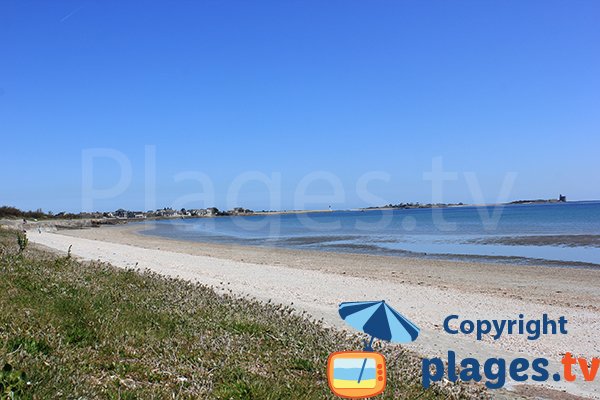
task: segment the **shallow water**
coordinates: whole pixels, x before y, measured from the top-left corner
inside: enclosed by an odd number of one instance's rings
[[[281,247],[286,248],[396,255],[407,255],[440,258],[453,258],[486,257],[493,261],[527,262],[533,259],[564,263],[600,264],[600,202],[572,202],[552,204],[514,205],[491,207],[454,207],[439,209],[414,209],[328,212],[318,213],[166,220],[146,222],[149,228],[144,234],[194,241]],[[522,236],[553,236],[548,240],[522,240]]]

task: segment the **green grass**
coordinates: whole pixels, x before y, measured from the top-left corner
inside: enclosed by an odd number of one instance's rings
[[[41,399],[54,398],[159,399],[188,398],[243,399],[316,399],[331,398],[325,375],[326,358],[331,351],[360,349],[359,336],[353,337],[325,328],[317,321],[311,321],[283,306],[260,303],[252,299],[218,295],[209,287],[159,276],[153,273],[118,269],[106,264],[78,262],[68,257],[61,257],[29,247],[20,254],[15,232],[0,229],[0,367],[7,366],[0,374],[0,397]],[[420,360],[402,347],[388,345],[381,348],[388,361],[388,386],[381,398],[453,398],[481,396],[480,388],[463,385],[435,386],[424,392],[420,382]]]

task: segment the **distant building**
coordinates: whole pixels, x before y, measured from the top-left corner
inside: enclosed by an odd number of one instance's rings
[[[252,214],[253,212],[252,210],[243,208],[244,207],[237,207],[227,212],[232,215],[248,214]]]
[[[156,215],[162,217],[174,217],[179,215],[178,211],[174,210],[173,209],[169,207],[170,208],[163,208],[162,210],[158,210],[156,211]]]
[[[557,201],[561,202],[565,202],[567,201],[566,199],[566,195],[559,194],[559,200]]]
[[[116,218],[127,218],[127,214],[129,212],[123,209],[118,209],[113,213]]]
[[[206,215],[209,216],[215,216],[219,214],[219,212],[218,208],[214,207],[211,207],[206,209]]]

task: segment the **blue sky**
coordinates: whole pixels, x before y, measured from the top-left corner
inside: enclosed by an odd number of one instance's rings
[[[573,199],[600,199],[600,24],[600,3],[596,1],[238,1],[140,2],[62,1],[5,1],[0,4],[0,134],[2,138],[0,203],[30,209],[81,211],[84,204],[82,154],[92,148],[110,148],[125,155],[133,173],[123,192],[104,198],[93,198],[93,209],[110,210],[119,207],[142,209],[151,203],[161,207],[180,203],[184,196],[205,190],[192,180],[175,182],[175,175],[189,170],[206,174],[214,185],[214,204],[223,209],[232,203],[256,209],[297,207],[296,191],[303,178],[316,171],[327,171],[339,179],[344,195],[336,200],[335,208],[366,206],[376,202],[432,201],[432,183],[423,179],[435,157],[442,157],[445,170],[457,172],[457,179],[444,185],[444,202],[476,201],[463,173],[474,172],[485,201],[495,202],[507,173],[517,172],[509,199],[556,197],[560,191]],[[281,196],[276,202],[263,184],[252,181],[241,186],[235,200],[227,199],[235,178],[248,171],[281,175]],[[122,173],[113,159],[94,159],[91,188],[114,187]],[[153,202],[146,197],[144,155],[145,145],[156,146],[156,194]],[[369,182],[369,200],[357,193],[356,184],[363,173],[382,171],[389,179]],[[325,195],[333,191],[328,182],[315,181],[305,191],[311,195]],[[305,208],[321,208],[330,202],[315,200]],[[185,207],[209,206],[198,200]]]

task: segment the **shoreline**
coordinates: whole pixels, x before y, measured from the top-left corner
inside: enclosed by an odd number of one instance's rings
[[[582,268],[593,268],[600,269],[600,262],[554,258],[543,258],[532,255],[485,254],[452,252],[426,252],[414,250],[390,248],[370,244],[336,243],[326,243],[348,238],[352,236],[315,236],[279,239],[269,244],[256,244],[256,239],[240,239],[218,238],[218,240],[196,240],[184,238],[171,238],[165,235],[147,234],[164,239],[202,244],[207,246],[222,244],[229,246],[253,247],[267,249],[284,249],[306,251],[330,252],[340,254],[371,255],[381,255],[390,257],[409,258],[457,262],[487,263],[506,265]],[[260,212],[247,215],[213,216],[199,216],[168,218],[128,219],[109,219],[105,220],[89,219],[28,221],[24,223],[19,219],[0,219],[0,225],[12,229],[40,230],[52,232],[96,228],[150,224],[156,221],[170,221],[182,219],[206,219],[232,217],[243,217],[250,218],[273,214],[327,213],[332,211],[322,210],[310,211]],[[457,243],[460,245],[498,245],[508,247],[524,247],[575,248],[589,249],[600,248],[600,235],[583,233],[585,234],[553,234],[497,235],[466,240]],[[317,245],[321,243],[321,247],[303,248],[302,245]],[[144,231],[146,228],[134,228],[138,231]]]
[[[293,268],[331,273],[348,276],[428,286],[451,287],[463,290],[477,290],[487,293],[499,293],[521,299],[525,298],[548,305],[571,304],[575,298],[573,292],[566,296],[555,296],[565,293],[559,289],[564,285],[556,284],[556,291],[552,297],[546,297],[548,288],[520,293],[510,291],[510,285],[516,278],[531,280],[548,273],[548,269],[556,270],[551,275],[557,280],[567,281],[577,279],[580,286],[591,279],[600,277],[600,269],[595,265],[583,265],[577,268],[559,262],[551,267],[545,264],[539,265],[526,265],[511,263],[497,263],[474,259],[468,260],[431,259],[419,257],[326,251],[309,249],[294,249],[236,244],[224,244],[193,241],[142,234],[146,227],[139,223],[89,229],[59,230],[58,233],[68,236],[129,245],[142,248],[163,250],[179,253],[236,261],[266,265],[284,265]],[[600,311],[600,293],[597,303],[578,298],[585,307]],[[497,280],[493,282],[482,279],[490,275],[496,275]],[[369,265],[369,269],[361,268],[360,263]]]
[[[306,236],[275,239],[267,244],[257,244],[257,239],[248,238],[244,239],[219,237],[207,240],[190,239],[183,237],[176,238],[158,234],[146,234],[142,232],[153,228],[142,227],[135,230],[144,235],[158,237],[163,239],[202,244],[208,246],[215,244],[224,244],[230,246],[253,247],[271,250],[276,249],[282,249],[343,254],[368,255],[459,262],[465,262],[486,263],[510,265],[600,269],[600,263],[582,261],[538,258],[531,256],[462,253],[427,252],[382,247],[368,243],[347,243],[339,244],[335,241],[352,239],[360,236],[331,234],[330,236]],[[530,235],[498,236],[476,239],[468,239],[458,244],[503,245],[508,246],[525,246],[529,247],[544,246],[573,248],[578,247],[590,248],[600,247],[600,235],[580,234],[565,234],[563,235]],[[148,224],[152,221],[136,221],[130,223],[136,225]],[[321,245],[318,247],[301,247],[304,245]]]
[[[149,269],[162,274],[212,285],[217,292],[251,296],[260,300],[291,305],[332,327],[346,329],[337,315],[337,304],[343,301],[388,300],[421,328],[421,338],[407,347],[427,357],[445,356],[450,349],[460,357],[475,356],[483,360],[492,357],[517,358],[547,357],[550,361],[550,372],[559,370],[561,357],[566,351],[586,357],[598,357],[597,341],[592,336],[600,327],[600,297],[596,282],[600,281],[600,269],[527,266],[352,254],[188,242],[138,234],[143,225],[121,225],[91,229],[61,231],[57,233],[33,232],[28,236],[32,242],[64,252],[72,245],[72,254],[85,260],[101,260],[119,267]],[[513,319],[526,309],[526,319],[540,318],[545,313],[555,318],[564,315],[569,322],[569,335],[546,336],[537,341],[529,341],[517,335],[507,336],[495,341],[489,338],[479,341],[469,335],[448,335],[442,327],[445,316],[457,314],[466,319]],[[545,382],[544,386],[592,397],[600,397],[600,384],[578,380],[574,382]]]

